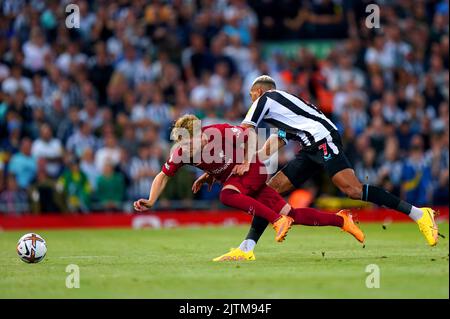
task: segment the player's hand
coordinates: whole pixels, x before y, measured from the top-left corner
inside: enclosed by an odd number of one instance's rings
[[[244,163],[235,166],[232,171],[232,174],[241,175],[242,175],[249,171],[250,165],[250,163]]]
[[[152,208],[152,206],[149,200],[144,199],[140,199],[136,201],[135,201],[133,205],[135,210],[139,212],[146,211]]]
[[[200,190],[202,185],[203,185],[203,179],[202,181],[199,177],[197,180],[195,180],[192,186],[192,192],[195,194]]]
[[[200,190],[204,182],[202,179],[198,179],[195,181],[194,182],[192,186],[192,192],[195,194]]]
[[[199,191],[204,183],[207,183],[208,185],[208,192],[211,191],[212,187],[214,183],[214,178],[208,175],[202,175],[193,183],[192,188],[192,192],[195,194]]]

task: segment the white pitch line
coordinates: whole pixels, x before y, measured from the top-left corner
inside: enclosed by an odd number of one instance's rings
[[[116,258],[119,256],[56,256],[54,257],[50,257],[53,258],[67,259],[72,258]]]

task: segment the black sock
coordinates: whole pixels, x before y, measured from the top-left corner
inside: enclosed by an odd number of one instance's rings
[[[263,218],[258,216],[254,216],[252,222],[251,226],[247,235],[245,239],[249,239],[253,240],[257,243],[261,236],[264,232],[269,223],[266,219]]]
[[[407,215],[409,215],[412,209],[412,205],[402,200],[396,196],[379,187],[370,185],[368,184],[363,185],[362,200],[374,203],[380,206],[384,206],[389,208],[394,209]]]

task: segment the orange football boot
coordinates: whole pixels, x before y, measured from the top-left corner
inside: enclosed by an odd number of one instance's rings
[[[344,231],[349,233],[355,237],[360,243],[364,243],[365,237],[364,233],[359,228],[354,222],[350,211],[345,209],[340,211],[335,215],[337,215],[343,218],[343,225],[341,229]]]
[[[294,219],[288,216],[283,215],[273,223],[273,228],[276,232],[276,235],[275,240],[278,242],[282,242],[285,238],[291,226],[294,221]]]

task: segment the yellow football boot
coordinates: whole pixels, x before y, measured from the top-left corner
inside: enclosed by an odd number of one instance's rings
[[[435,211],[430,208],[426,207],[422,207],[424,208],[419,208],[423,211],[423,215],[421,218],[416,221],[418,225],[419,229],[422,233],[430,246],[434,246],[437,244],[438,240],[438,227],[434,219]]]
[[[213,259],[214,262],[227,261],[253,261],[256,259],[253,250],[246,252],[243,251],[239,248],[231,248],[229,252]]]

